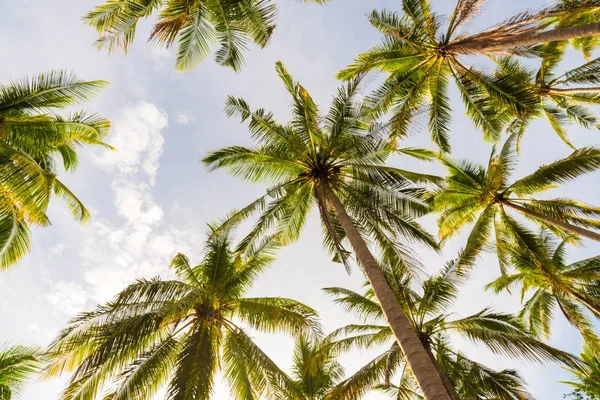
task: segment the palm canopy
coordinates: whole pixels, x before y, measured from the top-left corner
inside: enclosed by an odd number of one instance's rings
[[[519,233],[525,228],[507,212],[507,208],[515,211],[536,223],[549,229],[562,236],[580,235],[600,242],[600,235],[593,230],[600,229],[600,208],[591,206],[569,198],[540,199],[535,196],[558,185],[594,171],[600,167],[600,149],[585,147],[577,150],[567,157],[540,167],[533,173],[515,181],[510,182],[511,174],[516,165],[517,159],[515,149],[518,134],[514,133],[508,138],[499,152],[493,150],[487,168],[467,161],[454,161],[446,157],[441,160],[448,171],[445,187],[435,195],[434,207],[440,214],[438,221],[440,237],[444,240],[459,232],[464,225],[474,223],[473,227],[459,261],[460,267],[472,266],[477,257],[495,235],[495,246],[502,271],[506,270],[509,251],[513,243],[520,245],[527,245]]]
[[[267,378],[279,373],[277,367],[253,341],[243,327],[251,328],[264,332],[280,332],[295,335],[318,335],[320,331],[315,311],[302,303],[286,298],[253,298],[245,296],[259,273],[272,263],[277,245],[275,239],[265,240],[258,246],[249,248],[243,253],[233,253],[229,232],[211,230],[205,246],[203,260],[194,267],[183,253],[175,256],[170,265],[176,276],[174,280],[142,279],[126,288],[107,304],[73,319],[68,327],[55,339],[48,352],[49,363],[45,371],[47,377],[74,370],[67,389],[62,395],[63,400],[79,398],[91,399],[100,398],[103,389],[108,392],[102,398],[106,400],[129,399],[151,399],[160,387],[167,385],[167,399],[209,399],[213,390],[215,377],[219,369],[230,386],[232,399],[260,398],[267,388]]]
[[[31,244],[29,225],[47,226],[49,222],[46,212],[52,193],[64,200],[78,222],[85,223],[89,218],[89,213],[82,203],[57,177],[59,165],[68,171],[76,168],[78,147],[97,145],[107,146],[103,141],[108,133],[111,123],[97,115],[81,111],[66,115],[56,114],[58,110],[85,102],[108,84],[103,81],[83,81],[65,71],[52,71],[0,86],[0,269],[5,269],[17,262],[29,251]]]
[[[559,309],[566,319],[580,331],[587,345],[596,351],[600,351],[600,338],[595,334],[593,323],[585,314],[584,309],[600,319],[600,256],[582,260],[570,264],[566,262],[566,241],[557,242],[554,236],[542,229],[538,235],[524,231],[520,234],[527,242],[527,246],[515,246],[510,253],[510,262],[516,272],[498,278],[486,287],[498,292],[520,286],[522,301],[528,293],[533,292],[525,303],[520,316],[531,332],[548,337],[555,311]]]
[[[267,183],[271,186],[265,195],[229,217],[224,226],[232,226],[255,213],[260,214],[252,232],[242,242],[242,248],[274,230],[285,245],[297,239],[310,211],[316,206],[320,212],[323,227],[325,246],[334,253],[334,259],[343,262],[349,269],[349,253],[341,244],[347,239],[355,253],[356,258],[382,305],[385,315],[413,370],[421,388],[432,399],[445,399],[446,391],[424,349],[387,284],[372,250],[377,247],[383,259],[390,260],[399,265],[412,266],[411,243],[421,243],[433,248],[437,246],[435,240],[419,226],[415,219],[429,211],[428,201],[430,194],[427,186],[439,183],[441,178],[386,166],[385,162],[393,150],[379,133],[385,128],[377,125],[370,127],[363,119],[362,105],[357,99],[358,80],[353,80],[340,89],[328,114],[321,116],[315,103],[305,89],[291,77],[281,63],[277,63],[277,71],[293,100],[292,121],[284,125],[274,121],[272,114],[260,109],[252,111],[244,100],[229,98],[226,110],[230,115],[240,115],[243,120],[250,119],[249,127],[255,143],[254,147],[235,146],[212,152],[203,160],[211,169],[223,168],[232,174],[250,181]],[[408,150],[404,153],[422,156],[428,152]]]
[[[521,87],[529,86],[538,100],[534,107],[516,115],[507,128],[510,133],[517,132],[522,135],[531,119],[538,118],[546,118],[559,137],[568,145],[575,150],[575,146],[568,140],[566,123],[576,123],[585,129],[599,129],[599,121],[590,108],[594,105],[600,104],[600,88],[587,85],[600,83],[600,59],[593,60],[581,66],[567,71],[559,75],[555,75],[554,71],[561,57],[564,46],[553,43],[548,46],[548,54],[542,61],[541,67],[536,71],[530,69],[509,58],[503,58],[498,61],[499,66],[497,74],[501,79],[512,79],[518,82]]]
[[[303,336],[296,340],[293,357],[292,374],[275,376],[270,382],[274,398],[281,400],[350,400],[361,398],[362,394],[369,390],[373,383],[369,378],[354,377],[344,380],[344,368],[339,362],[340,351],[333,334],[321,339],[316,339]]]
[[[256,213],[261,213],[252,232],[242,242],[245,246],[271,230],[276,230],[284,244],[297,239],[310,211],[316,206],[319,210],[324,229],[326,247],[334,253],[337,260],[346,262],[349,253],[342,245],[344,235],[336,215],[325,199],[323,185],[329,185],[343,203],[355,223],[366,237],[371,237],[380,247],[384,255],[400,262],[404,259],[412,259],[409,246],[396,240],[400,237],[435,247],[436,241],[418,225],[414,219],[430,211],[425,199],[426,185],[440,182],[441,178],[391,167],[384,165],[392,150],[377,132],[382,126],[371,128],[362,120],[361,105],[357,100],[358,81],[352,81],[339,90],[327,115],[320,116],[316,105],[306,90],[290,76],[282,64],[277,63],[277,72],[293,99],[293,120],[285,125],[275,122],[272,114],[262,109],[252,110],[244,100],[229,97],[225,111],[230,115],[238,115],[244,120],[250,120],[249,128],[256,147],[233,146],[212,152],[203,160],[211,170],[223,168],[233,175],[254,182],[262,182],[271,186],[265,195],[230,216],[228,224],[233,224]]]
[[[451,385],[460,399],[505,399],[530,398],[519,375],[513,370],[496,371],[470,359],[465,355],[453,349],[450,344],[450,335],[457,335],[487,348],[496,354],[538,362],[557,360],[571,366],[578,365],[575,357],[545,344],[529,334],[516,316],[495,312],[487,308],[465,318],[452,318],[451,308],[458,295],[461,284],[466,276],[457,274],[457,263],[453,261],[446,264],[439,273],[428,278],[417,288],[404,273],[393,265],[387,265],[383,268],[387,280],[429,354],[445,377],[445,384]],[[398,345],[394,342],[390,328],[383,323],[381,308],[369,288],[364,294],[338,287],[324,289],[345,310],[361,318],[363,323],[350,325],[339,329],[330,335],[338,351],[387,345],[388,349],[365,365],[344,383],[351,388],[354,382],[360,382],[362,386],[368,388],[367,381],[373,387],[386,390],[400,399],[416,399],[421,397]],[[399,373],[399,384],[394,384],[394,378]]]
[[[573,386],[575,389],[574,394],[571,398],[575,400],[579,399],[583,400],[584,398],[590,400],[600,398],[600,357],[588,347],[585,347],[581,357],[583,364],[578,368],[569,368],[569,371],[576,377],[576,381],[571,381],[561,382]],[[585,393],[586,397],[582,397]]]
[[[344,369],[337,360],[337,356],[333,351],[327,338],[320,340],[303,336],[296,340],[293,355],[292,373],[284,380],[279,379],[272,382],[273,392],[273,397],[282,400],[316,400],[335,399],[339,397],[332,397],[332,393],[337,384],[343,379]]]
[[[126,53],[134,40],[138,21],[157,13],[158,19],[154,25],[148,41],[167,48],[177,42],[176,70],[183,71],[193,69],[207,58],[214,44],[218,43],[220,47],[215,54],[215,61],[239,71],[244,61],[243,52],[250,40],[262,48],[267,45],[274,29],[277,10],[274,0],[195,0],[191,1],[173,0],[107,0],[106,3],[97,6],[84,17],[85,22],[97,30],[100,36],[95,45],[100,49],[106,48],[111,52],[122,48]],[[302,0],[323,5],[327,0]]]
[[[41,366],[39,359],[40,353],[39,349],[31,347],[21,346],[10,346],[6,344],[0,346],[0,400],[9,400],[17,398],[19,393],[26,381],[38,372]]]
[[[535,92],[528,86],[520,85],[509,76],[501,75],[490,76],[465,64],[460,56],[468,54],[480,54],[488,56],[509,55],[540,55],[540,45],[519,46],[517,42],[524,37],[531,37],[552,25],[558,17],[562,17],[562,26],[577,22],[564,16],[570,12],[582,14],[598,7],[595,1],[567,2],[538,11],[521,13],[500,24],[473,35],[461,34],[461,30],[470,19],[474,18],[483,5],[484,0],[459,0],[446,28],[442,28],[442,18],[431,10],[430,2],[426,0],[402,0],[402,14],[385,11],[373,11],[369,18],[372,25],[383,34],[382,43],[359,55],[355,62],[340,72],[337,78],[348,79],[370,70],[378,70],[389,74],[384,83],[370,98],[370,110],[376,118],[391,109],[393,115],[390,121],[392,135],[405,135],[416,116],[427,107],[429,115],[428,124],[433,141],[444,151],[450,151],[449,136],[451,109],[448,91],[449,81],[453,80],[457,86],[466,109],[466,113],[488,139],[498,140],[504,124],[509,122],[505,113],[498,113],[494,102],[515,114],[522,114],[529,109],[536,106]]]

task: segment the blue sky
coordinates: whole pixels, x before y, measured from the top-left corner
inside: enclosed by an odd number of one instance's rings
[[[137,277],[168,276],[167,265],[178,250],[196,259],[201,250],[205,224],[256,198],[263,188],[234,179],[221,172],[208,173],[198,161],[210,150],[229,145],[250,143],[245,126],[222,113],[227,94],[243,97],[254,107],[269,108],[281,122],[289,116],[289,99],[273,68],[280,59],[325,110],[339,83],[333,78],[336,72],[351,62],[354,56],[379,41],[378,32],[369,25],[365,15],[375,8],[399,9],[398,0],[332,0],[328,6],[305,5],[293,0],[279,1],[278,27],[270,45],[264,50],[251,47],[241,74],[208,61],[190,73],[175,73],[172,52],[145,44],[150,22],[141,23],[136,42],[128,55],[108,55],[93,48],[94,32],[81,24],[81,16],[100,1],[96,0],[3,0],[0,4],[0,82],[55,68],[69,69],[84,79],[106,79],[113,84],[87,107],[114,121],[109,141],[119,149],[118,153],[99,150],[81,153],[81,167],[63,179],[94,213],[91,224],[77,227],[63,205],[56,201],[49,210],[53,226],[34,230],[34,247],[30,255],[13,270],[0,274],[0,341],[46,345],[71,316],[106,300]],[[319,289],[325,286],[343,286],[358,290],[364,281],[358,268],[349,277],[341,266],[331,262],[320,246],[320,227],[317,218],[311,218],[300,241],[282,250],[276,264],[259,278],[252,295],[286,296],[308,303],[319,311],[328,331],[356,320],[342,312]],[[496,368],[515,367],[527,378],[531,392],[539,399],[560,399],[568,387],[554,382],[569,376],[556,365],[539,365],[496,357],[476,346],[457,340],[457,345],[478,360]],[[482,287],[498,275],[498,268],[493,256],[483,256],[469,284],[464,288],[455,311],[458,315],[467,315],[489,305],[501,311],[518,311],[518,299],[507,295],[497,296],[482,291]],[[522,145],[522,161],[514,176],[519,176],[569,153],[545,121],[533,124]],[[457,93],[453,91],[452,143],[455,156],[485,163],[491,148],[465,117]],[[469,31],[487,27],[523,9],[543,6],[544,1],[490,1],[481,16],[469,25]],[[553,191],[553,196],[568,195],[599,206],[598,173]],[[256,339],[282,367],[290,366],[292,345],[291,339],[257,334]],[[557,316],[550,343],[578,354],[582,342],[576,331]],[[442,256],[416,249],[431,273],[440,268],[444,260],[454,257],[464,242],[464,233],[447,243]],[[29,385],[22,400],[57,399],[65,380],[59,379]],[[600,145],[600,134],[574,128],[569,131],[575,145]],[[432,173],[443,173],[439,166],[397,157],[392,164]],[[356,352],[342,358],[349,374],[355,371],[376,352]],[[598,243],[585,242],[585,246],[571,251],[572,260],[600,253]],[[455,1],[433,0],[434,11],[447,15]],[[410,145],[432,147],[426,132],[409,140]],[[584,62],[580,54],[569,53],[564,66],[574,66]],[[227,388],[220,384],[213,398],[228,399]],[[427,217],[423,223],[434,233],[435,220]],[[368,399],[384,398],[373,393]]]

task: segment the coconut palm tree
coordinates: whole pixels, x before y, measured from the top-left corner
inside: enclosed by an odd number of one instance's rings
[[[535,107],[515,117],[508,126],[508,131],[523,134],[530,120],[536,118],[546,118],[559,137],[568,145],[575,150],[576,149],[567,137],[566,122],[574,122],[587,129],[599,129],[599,122],[589,106],[600,104],[600,87],[588,86],[584,84],[598,84],[600,80],[600,59],[593,60],[579,67],[567,71],[555,77],[553,73],[562,52],[554,43],[550,51],[553,53],[544,58],[541,67],[535,72],[520,64],[513,59],[505,58],[498,60],[499,68],[496,74],[502,79],[513,79],[523,86],[529,86],[536,95],[538,100]],[[585,85],[574,87],[570,85]]]
[[[344,373],[344,369],[340,363],[336,360],[336,356],[332,353],[331,348],[327,348],[327,340],[321,342],[302,337],[296,341],[293,360],[293,387],[298,390],[294,393],[287,391],[281,391],[275,396],[279,399],[296,400],[311,400],[332,399],[331,394],[332,390],[338,382],[342,380]]]
[[[342,379],[344,374],[344,367],[337,361],[337,357],[326,338],[320,340],[302,336],[295,341],[291,376],[285,375],[284,381],[280,378],[272,380],[271,394],[274,399],[285,400],[317,400],[334,399],[331,392]]]
[[[46,226],[50,222],[45,213],[52,193],[64,200],[78,222],[85,223],[89,218],[89,213],[81,202],[57,177],[60,163],[67,172],[77,167],[77,147],[98,145],[107,146],[103,141],[109,131],[110,123],[97,115],[81,111],[66,115],[55,114],[58,110],[85,102],[108,84],[103,81],[83,81],[65,71],[53,71],[0,86],[0,269],[5,269],[19,261],[31,249],[30,225]]]
[[[39,361],[40,352],[37,348],[22,346],[10,346],[5,344],[0,347],[0,400],[9,400],[17,398],[17,397],[25,382],[39,371],[41,364]]]
[[[491,240],[492,230],[495,235],[495,244],[501,269],[507,270],[508,252],[513,241],[525,245],[519,235],[519,223],[506,211],[511,210],[560,235],[567,236],[577,235],[600,242],[600,234],[594,230],[600,229],[600,209],[568,198],[542,199],[534,197],[542,192],[587,173],[597,170],[600,166],[600,149],[589,147],[580,148],[567,157],[540,167],[533,173],[510,183],[510,175],[516,164],[515,145],[518,134],[514,133],[508,138],[499,153],[492,151],[487,167],[464,161],[454,161],[447,157],[442,158],[442,162],[448,171],[445,188],[435,195],[434,208],[441,214],[438,223],[440,237],[444,240],[459,232],[463,226],[475,222],[459,261],[461,267],[472,266],[478,255]]]
[[[285,244],[297,239],[310,211],[317,206],[324,226],[326,247],[336,249],[339,261],[346,261],[349,253],[343,248],[342,240],[348,239],[383,308],[386,317],[411,366],[422,389],[428,399],[448,399],[448,395],[434,367],[387,283],[365,239],[369,238],[376,242],[385,256],[398,261],[399,265],[406,265],[406,257],[411,254],[407,246],[412,242],[435,246],[435,240],[414,221],[414,217],[426,213],[429,209],[422,199],[424,190],[419,183],[438,182],[438,178],[387,166],[385,162],[391,151],[386,142],[361,119],[361,107],[356,98],[358,81],[352,81],[340,89],[328,114],[320,116],[316,105],[304,87],[294,81],[282,64],[278,62],[277,71],[292,97],[293,117],[289,124],[276,123],[272,114],[260,109],[253,111],[243,99],[229,98],[226,109],[229,115],[240,115],[243,120],[250,120],[249,128],[256,146],[252,148],[235,146],[212,152],[203,160],[211,170],[223,168],[233,175],[254,182],[262,182],[272,185],[265,195],[231,216],[228,223],[234,223],[255,213],[260,213],[255,230],[241,242],[250,243],[265,232],[274,229]]]
[[[154,279],[141,279],[126,288],[111,301],[91,312],[80,314],[55,340],[48,351],[49,363],[45,370],[45,376],[54,376],[69,371],[74,372],[61,399],[94,399],[101,395],[103,389],[109,391],[103,399],[151,399],[160,387],[167,385],[167,398],[189,400],[210,399],[216,374],[220,371],[230,385],[232,399],[259,398],[266,388],[265,382],[268,375],[277,374],[278,370],[266,354],[255,343],[245,328],[251,328],[264,332],[282,332],[295,335],[319,334],[316,311],[292,299],[245,296],[259,273],[269,266],[274,259],[275,239],[267,240],[243,253],[234,254],[229,233],[222,231],[217,235],[212,227],[205,245],[203,260],[194,267],[183,253],[176,255],[170,266],[176,277],[172,280]]]
[[[582,26],[564,26],[570,23],[576,24],[580,23],[567,14],[582,15],[600,7],[596,0],[569,1],[534,12],[521,13],[498,25],[472,35],[460,33],[467,22],[478,14],[485,0],[459,0],[446,28],[442,28],[442,18],[430,10],[430,1],[412,0],[402,0],[402,15],[386,11],[373,11],[370,17],[371,24],[383,34],[382,44],[358,56],[354,63],[340,72],[337,78],[348,79],[370,70],[378,70],[389,74],[385,82],[371,97],[371,108],[375,118],[391,109],[394,114],[390,122],[393,135],[405,135],[418,110],[427,104],[429,111],[428,125],[433,140],[444,151],[450,151],[449,136],[451,109],[448,91],[449,80],[454,80],[460,92],[467,114],[487,138],[496,140],[507,121],[503,113],[498,113],[491,100],[515,114],[522,114],[528,109],[535,106],[535,93],[527,86],[521,86],[509,77],[489,76],[466,65],[460,56],[476,54],[488,56],[509,55],[539,55],[539,43],[600,35],[600,24],[595,23]],[[552,29],[560,17],[560,28]]]
[[[584,364],[577,368],[569,368],[569,371],[575,375],[576,380],[563,382],[574,387],[575,389],[571,397],[574,400],[592,400],[600,398],[600,359],[598,355],[588,347],[584,347],[584,351],[580,356]]]
[[[386,265],[383,269],[386,279],[427,351],[430,358],[435,364],[454,399],[505,399],[530,398],[519,375],[513,370],[496,371],[470,359],[465,355],[453,349],[448,341],[452,334],[460,336],[488,349],[497,354],[539,362],[557,360],[571,366],[577,366],[576,358],[541,342],[527,331],[516,316],[495,312],[487,308],[467,317],[453,318],[450,310],[459,293],[460,286],[467,278],[457,273],[457,261],[447,262],[440,272],[423,281],[419,288],[410,285],[412,280],[392,265]],[[364,323],[349,325],[339,329],[330,335],[339,351],[346,351],[353,348],[365,348],[387,345],[388,349],[368,363],[347,381],[370,382],[372,386],[395,394],[397,399],[417,399],[421,395],[414,384],[411,368],[405,368],[403,352],[393,340],[393,333],[384,322],[382,309],[370,288],[363,294],[343,288],[324,288],[345,311],[357,315]],[[399,385],[393,385],[393,377],[400,372]]]
[[[542,230],[537,236],[523,229],[519,235],[527,241],[527,246],[514,246],[510,252],[510,262],[517,272],[500,277],[486,287],[498,292],[520,286],[522,301],[529,292],[534,292],[525,303],[520,316],[531,332],[548,337],[555,310],[558,308],[567,320],[578,329],[589,347],[600,352],[600,338],[595,334],[593,323],[585,314],[585,309],[600,319],[600,256],[571,263],[566,262],[566,241],[557,242],[549,232]]]
[[[121,49],[127,52],[134,39],[138,22],[155,14],[158,16],[148,40],[153,43],[167,48],[177,42],[176,70],[183,71],[193,69],[207,58],[213,45],[217,43],[221,46],[215,53],[216,62],[239,71],[243,63],[243,52],[250,40],[262,48],[267,45],[274,29],[277,8],[273,0],[195,0],[191,1],[173,0],[107,0],[106,3],[97,6],[84,17],[85,23],[93,27],[100,36],[95,44],[98,49],[106,48],[110,52]],[[324,4],[327,0],[302,0],[308,3]]]

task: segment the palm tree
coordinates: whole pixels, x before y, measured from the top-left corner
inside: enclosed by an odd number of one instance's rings
[[[250,243],[269,229],[275,229],[285,244],[296,240],[310,211],[317,205],[324,226],[326,247],[336,249],[339,261],[347,261],[348,253],[342,246],[343,238],[349,241],[384,310],[385,315],[412,368],[427,399],[448,399],[448,395],[434,367],[391,290],[365,240],[369,238],[376,242],[385,256],[405,265],[410,252],[407,247],[410,242],[422,243],[435,247],[435,240],[412,219],[427,212],[428,208],[422,199],[424,190],[417,182],[438,182],[438,178],[386,166],[385,162],[391,150],[384,139],[380,139],[375,131],[369,132],[367,124],[362,120],[361,106],[356,99],[358,81],[352,81],[340,89],[328,114],[323,117],[319,115],[318,108],[304,87],[294,81],[282,64],[277,63],[277,71],[293,99],[293,120],[285,125],[275,122],[271,114],[262,109],[252,111],[244,100],[230,97],[225,108],[229,115],[240,115],[243,120],[250,119],[249,129],[256,144],[254,148],[235,146],[212,152],[203,160],[211,169],[224,168],[233,175],[255,182],[260,181],[272,185],[265,195],[231,216],[228,223],[234,223],[257,212],[261,213],[254,231],[241,242]]]
[[[558,360],[571,366],[577,366],[576,358],[541,342],[527,331],[516,316],[494,312],[488,308],[463,318],[452,318],[451,308],[459,293],[459,288],[465,279],[464,275],[457,274],[457,263],[453,261],[446,264],[439,273],[423,281],[419,290],[411,286],[411,279],[393,265],[385,265],[384,274],[397,300],[402,306],[410,322],[416,331],[430,358],[434,362],[452,395],[452,399],[503,399],[530,398],[519,375],[513,370],[496,371],[470,359],[465,355],[453,349],[449,342],[450,335],[457,335],[487,348],[496,354],[538,362]],[[361,318],[363,323],[350,325],[339,329],[330,335],[339,351],[346,351],[352,348],[369,348],[373,346],[389,345],[388,349],[368,363],[346,382],[350,385],[355,380],[390,392],[400,399],[410,399],[421,398],[413,382],[412,370],[405,368],[403,352],[393,340],[393,332],[384,324],[382,308],[370,288],[363,294],[343,288],[324,288],[344,310]],[[400,372],[400,383],[394,386],[391,379]]]
[[[495,243],[500,266],[503,271],[507,268],[508,254],[512,242],[523,244],[524,239],[519,237],[520,227],[518,222],[506,212],[508,208],[562,236],[574,234],[600,242],[600,234],[590,229],[600,229],[600,222],[596,219],[600,214],[600,209],[568,198],[540,199],[533,196],[587,173],[593,172],[600,167],[600,149],[586,147],[576,150],[569,156],[540,167],[533,173],[510,183],[510,175],[516,164],[515,145],[518,134],[514,133],[508,138],[498,154],[493,150],[487,167],[464,161],[456,162],[447,157],[442,158],[442,162],[448,171],[445,188],[435,195],[434,208],[441,214],[438,223],[440,237],[444,240],[459,232],[462,226],[475,222],[459,261],[460,267],[471,266],[485,246],[491,239],[492,230],[495,235]]]
[[[193,267],[183,254],[176,255],[170,266],[176,276],[175,280],[142,279],[126,288],[111,301],[91,312],[80,314],[55,340],[48,351],[49,363],[45,371],[46,376],[58,375],[66,371],[74,371],[61,400],[84,398],[94,400],[105,389],[109,391],[104,399],[151,399],[160,387],[167,385],[167,398],[187,400],[210,399],[215,377],[219,369],[229,384],[233,399],[259,398],[264,391],[267,377],[279,373],[273,362],[253,341],[242,325],[264,332],[283,332],[295,335],[308,334],[319,334],[316,311],[294,300],[285,298],[253,298],[245,296],[259,273],[269,266],[274,259],[275,239],[265,240],[258,246],[248,248],[245,253],[234,253],[228,232],[217,233],[211,228],[201,262]]]
[[[5,269],[19,261],[30,250],[31,244],[29,225],[47,226],[49,222],[46,212],[52,192],[63,199],[78,222],[85,223],[89,218],[89,212],[71,191],[57,178],[58,164],[62,163],[66,171],[74,170],[77,165],[77,147],[91,145],[108,146],[102,142],[109,131],[110,123],[97,115],[81,111],[66,115],[55,114],[57,110],[82,103],[98,93],[108,83],[103,81],[83,81],[65,71],[52,71],[5,85],[0,85],[0,269]]]
[[[509,55],[538,55],[540,43],[600,35],[600,24],[596,23],[582,26],[564,26],[570,23],[579,24],[568,14],[582,15],[598,8],[600,4],[596,0],[569,1],[535,12],[523,12],[498,25],[472,35],[460,33],[462,27],[477,15],[485,0],[459,0],[446,29],[442,29],[442,18],[431,11],[430,2],[426,0],[402,0],[402,15],[386,11],[373,11],[370,17],[371,24],[383,33],[383,43],[358,56],[354,63],[340,72],[337,78],[348,79],[370,70],[379,70],[390,74],[385,82],[371,97],[370,105],[375,118],[392,108],[393,116],[390,122],[393,135],[405,135],[417,111],[428,105],[429,111],[429,129],[433,140],[444,151],[450,151],[449,137],[451,105],[448,90],[449,79],[453,79],[456,83],[469,116],[477,127],[482,130],[487,138],[497,140],[501,131],[507,120],[490,102],[494,101],[516,114],[522,114],[528,109],[535,106],[535,95],[528,86],[520,86],[509,77],[489,76],[464,64],[461,56],[475,54],[488,56]],[[557,24],[557,18],[561,18],[558,29],[548,29]]]
[[[554,311],[558,308],[567,320],[579,330],[589,348],[600,352],[600,338],[595,334],[593,324],[585,314],[585,309],[600,319],[600,256],[587,259],[568,264],[566,260],[565,239],[558,244],[549,232],[542,230],[537,236],[525,231],[520,232],[520,236],[527,239],[527,246],[516,246],[511,249],[510,262],[517,272],[500,277],[486,287],[492,289],[497,293],[521,285],[521,300],[532,290],[534,294],[526,301],[520,315],[531,332],[549,337],[551,324],[554,316]]]
[[[598,84],[600,80],[600,59],[593,60],[579,67],[569,70],[558,76],[553,75],[553,71],[561,57],[564,46],[552,44],[548,56],[543,59],[541,67],[535,72],[521,65],[513,59],[504,58],[497,61],[500,67],[497,73],[500,79],[512,79],[518,82],[522,87],[529,86],[538,99],[535,107],[515,117],[508,127],[508,132],[518,132],[521,136],[532,118],[546,118],[559,137],[568,145],[575,150],[576,149],[568,139],[565,124],[569,122],[575,122],[587,129],[600,129],[599,121],[590,109],[590,105],[600,104],[600,87],[586,86],[571,87],[572,84]]]
[[[247,47],[247,43],[251,41],[262,48],[267,45],[275,28],[276,6],[272,0],[195,0],[191,1],[171,0],[107,0],[106,3],[97,6],[85,16],[84,21],[95,29],[100,36],[95,44],[98,49],[107,48],[109,52],[121,49],[127,52],[135,37],[136,27],[139,20],[157,14],[158,19],[155,23],[148,41],[167,48],[176,42],[178,46],[175,69],[181,71],[193,69],[206,59],[215,43],[219,43],[220,48],[215,54],[216,62],[239,71],[243,63],[243,52]],[[328,0],[302,0],[308,3],[324,4]]]
[[[285,400],[322,400],[338,398],[332,396],[333,390],[342,379],[344,374],[344,367],[337,361],[337,357],[327,339],[318,340],[302,336],[295,341],[291,376],[285,375],[284,381],[280,378],[272,381],[272,395],[274,399]]]
[[[41,365],[38,359],[41,352],[36,348],[21,346],[9,346],[5,344],[0,347],[0,400],[10,400],[17,397],[25,382],[31,377],[39,371]]]
[[[598,355],[588,347],[585,347],[581,357],[583,365],[578,368],[568,368],[576,377],[576,381],[570,381],[562,382],[574,387],[575,389],[571,398],[574,400],[578,399],[583,400],[592,400],[600,398],[600,359]]]

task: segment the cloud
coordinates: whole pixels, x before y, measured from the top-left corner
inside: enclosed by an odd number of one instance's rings
[[[194,119],[192,115],[189,111],[181,111],[176,114],[176,123],[179,124],[187,125],[193,123]]]
[[[62,257],[64,253],[64,251],[67,246],[65,243],[60,243],[48,249],[48,256],[52,258],[53,257]]]
[[[123,117],[116,122],[108,141],[118,150],[114,151],[107,151],[96,157],[96,162],[99,166],[125,174],[134,174],[138,172],[144,172],[150,179],[150,185],[154,184],[159,165],[159,159],[162,153],[164,144],[164,138],[161,131],[168,127],[168,115],[153,104],[146,102],[141,102],[133,107],[126,108],[123,112]]]
[[[121,290],[139,278],[150,278],[158,275],[169,276],[168,264],[177,251],[192,251],[194,244],[201,242],[196,226],[172,226],[165,218],[165,212],[154,196],[153,189],[164,144],[164,131],[168,125],[168,115],[153,104],[143,102],[123,110],[122,117],[115,121],[111,142],[119,151],[107,151],[95,158],[97,164],[110,171],[114,207],[118,219],[107,219],[105,214],[99,212],[95,215],[80,241],[78,256],[84,269],[80,282],[62,282],[48,298],[56,307],[62,307],[61,302],[69,304],[62,310],[67,314],[73,314],[94,303],[105,303]],[[186,220],[177,214],[172,220]]]
[[[172,52],[168,48],[156,46],[152,46],[149,51],[151,59],[155,62],[158,66],[163,67],[167,65],[167,61],[171,58]]]
[[[46,299],[53,305],[55,309],[67,315],[74,315],[84,310],[87,300],[87,295],[83,286],[75,282],[58,281],[60,282],[54,284],[54,292],[45,295]]]

